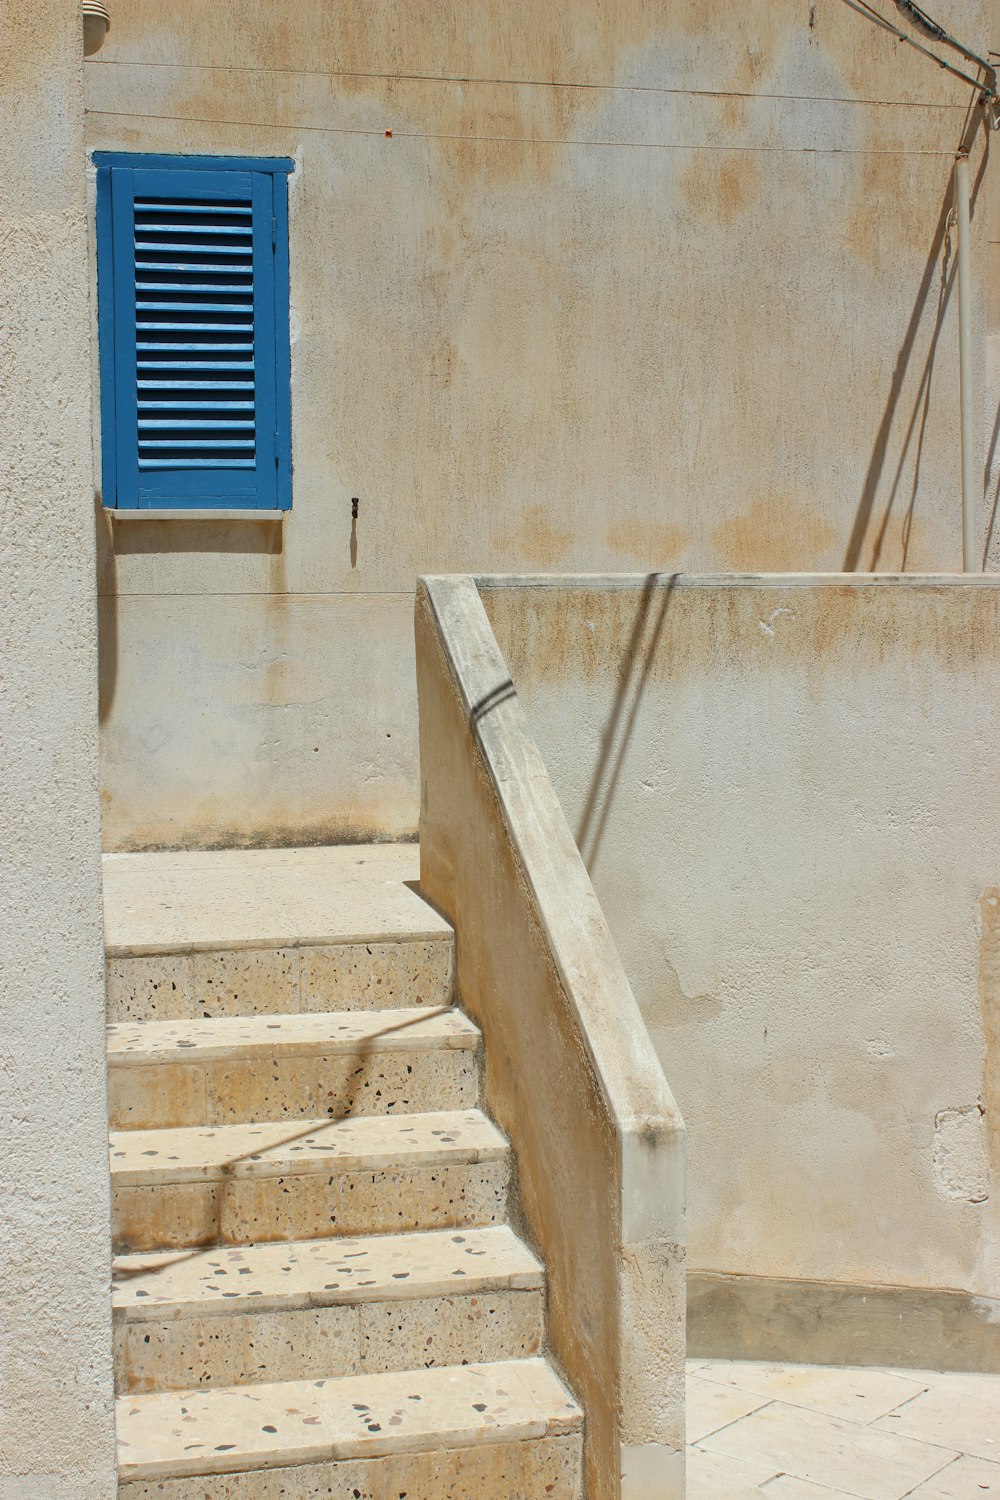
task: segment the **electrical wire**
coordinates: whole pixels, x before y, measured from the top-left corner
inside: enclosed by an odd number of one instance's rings
[[[951,42],[945,30],[911,0],[894,0],[896,7],[921,33],[938,42],[947,43]]]
[[[994,71],[989,63],[947,32],[912,0],[895,0],[896,8],[920,31],[934,40],[951,47],[967,59],[980,67],[989,75],[993,75]]]
[[[971,76],[917,41],[870,5],[867,0],[843,0],[846,4],[881,28],[929,58],[944,70],[959,78],[976,89],[986,103],[997,102],[997,81],[995,69],[950,37],[910,0],[894,0],[898,7],[910,16],[916,26],[921,24],[916,18],[917,12],[927,28],[934,28],[933,32],[924,31],[935,36],[940,32],[940,41],[952,46],[986,73],[986,81]]]

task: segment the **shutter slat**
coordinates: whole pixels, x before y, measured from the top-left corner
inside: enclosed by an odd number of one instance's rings
[[[154,401],[147,398],[139,398],[139,413],[153,413],[167,410],[190,411],[220,411],[224,413],[231,411],[254,411],[254,402],[219,400],[204,401],[158,400]]]
[[[166,271],[186,274],[191,273],[213,273],[221,275],[239,275],[252,276],[252,265],[249,261],[244,265],[232,265],[221,266],[215,263],[199,262],[146,261],[136,267],[137,273],[142,275],[156,271]]]
[[[246,301],[228,302],[203,301],[196,303],[191,303],[172,301],[137,301],[137,312],[178,311],[188,313],[207,313],[230,312],[252,315],[252,306]],[[203,289],[207,291],[213,291],[216,289]],[[149,290],[142,287],[143,291]]]
[[[237,250],[246,246],[247,256],[252,248],[249,229],[238,228],[230,223],[141,223],[135,223],[135,249],[140,252],[144,249],[150,234],[180,234],[193,241],[192,248],[204,252],[206,242],[216,245],[221,240],[240,240]],[[204,240],[195,238],[204,235]]]
[[[189,470],[193,468],[211,470],[252,469],[256,468],[256,459],[251,457],[246,459],[230,458],[212,458],[200,457],[196,460],[191,456],[180,458],[157,457],[154,461],[147,461],[140,456],[137,467],[141,470],[158,469],[182,469]]]
[[[161,431],[172,432],[215,431],[230,433],[240,432],[246,430],[253,431],[255,423],[229,418],[217,418],[210,421],[206,419],[176,418],[171,420],[159,419],[151,419],[140,416],[138,426],[140,431]]]
[[[252,394],[252,381],[230,378],[222,380],[199,379],[192,381],[188,388],[192,394],[217,390],[222,391]],[[160,396],[168,394],[173,388],[172,381],[156,381],[146,378],[136,381],[139,392],[146,392]],[[149,398],[139,394],[138,400],[141,404]]]
[[[236,338],[245,332],[252,343],[253,322],[211,323],[195,319],[188,323],[180,323],[176,320],[166,321],[156,321],[149,319],[141,319],[138,325],[139,332],[146,335],[169,333],[184,335],[194,332],[201,334],[218,333],[226,333]]]
[[[157,450],[199,450],[208,448],[225,450],[236,449],[253,451],[253,440],[239,439],[216,439],[208,441],[202,438],[177,438],[169,441],[158,439],[140,440],[140,454],[144,449]]]
[[[188,361],[140,361],[139,365],[146,374],[157,371],[180,370],[191,371],[193,379],[204,372],[223,371],[251,373],[252,367],[247,366],[245,362],[225,361],[204,361],[194,366]],[[175,380],[174,389],[178,388]]]
[[[228,258],[239,257],[247,262],[248,266],[251,260],[251,246],[223,244],[217,240],[210,242],[204,241],[195,243],[148,241],[136,246],[137,250],[142,252],[157,251],[165,251],[175,253],[188,253],[203,256],[208,253]],[[185,232],[178,226],[178,233]]]
[[[137,350],[151,353],[156,351],[171,353],[194,352],[219,353],[242,352],[252,356],[252,337],[244,342],[225,342],[210,340],[166,343],[168,342],[137,340]]]
[[[210,215],[217,218],[221,215],[237,216],[248,220],[252,220],[252,206],[239,204],[201,203],[190,201],[142,198],[137,197],[135,201],[136,218],[147,213],[153,213],[160,217],[167,215]]]

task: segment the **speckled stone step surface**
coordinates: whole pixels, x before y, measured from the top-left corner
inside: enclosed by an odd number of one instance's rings
[[[414,1008],[130,1022],[108,1026],[109,1112],[112,1129],[146,1129],[327,1116],[337,1118],[366,1114],[470,1107],[478,1102],[478,1028],[456,1008]]]
[[[475,1110],[431,1112],[399,1119],[375,1117],[333,1121],[261,1122],[254,1124],[170,1130],[113,1132],[111,1139],[111,1172],[114,1185],[154,1185],[160,1182],[185,1183],[221,1177],[255,1178],[405,1166],[500,1160],[507,1156],[507,1141],[485,1115]]]
[[[111,1136],[111,1171],[115,1246],[121,1249],[145,1250],[216,1243],[239,1243],[503,1222],[505,1214],[510,1152],[505,1138],[478,1109],[395,1116],[365,1116],[335,1121],[303,1120],[164,1130],[119,1130]]]
[[[337,1052],[422,1051],[440,1048],[476,1049],[480,1031],[460,1010],[438,1007],[429,1011],[418,1008],[385,1009],[377,1011],[255,1016],[154,1023],[117,1024],[108,1027],[108,1062],[113,1065],[267,1057],[284,1054],[321,1055]]]
[[[290,1380],[532,1356],[541,1350],[544,1271],[533,1255],[506,1225],[493,1228],[363,1237],[119,1257],[115,1262],[114,1323],[116,1385],[119,1393],[237,1384],[255,1380]]]
[[[505,1137],[479,1109],[480,1031],[453,1005],[455,940],[451,926],[420,898],[416,845],[111,855],[104,858],[113,1231],[116,1250],[113,1322],[120,1500],[582,1500],[582,1413],[544,1358],[544,1269],[507,1224],[512,1157]]]
[[[115,1259],[113,1301],[115,1312],[131,1321],[180,1318],[207,1311],[223,1313],[451,1295],[458,1285],[464,1293],[506,1289],[539,1290],[543,1284],[543,1268],[508,1225],[494,1227],[353,1237],[182,1252],[124,1255]]]
[[[548,1365],[539,1358],[407,1372],[123,1397],[117,1403],[119,1474],[124,1486],[137,1482],[253,1471],[258,1482],[263,1471],[366,1460],[578,1436],[582,1426],[582,1411]],[[245,1495],[276,1497],[288,1491],[263,1487],[243,1490]],[[206,1491],[195,1488],[162,1492],[170,1496],[201,1497]],[[136,1493],[125,1488],[129,1500],[140,1500]],[[502,1496],[492,1487],[483,1493]]]
[[[103,860],[109,1021],[118,1021],[448,1004],[452,998],[453,930],[418,894],[419,858],[416,844],[293,849],[109,854]]]

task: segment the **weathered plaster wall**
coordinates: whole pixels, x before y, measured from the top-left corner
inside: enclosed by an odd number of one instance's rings
[[[968,88],[873,28],[840,0],[750,0],[736,9],[707,0],[577,0],[556,7],[512,0],[477,4],[238,0],[177,8],[116,0],[110,42],[87,67],[88,145],[103,148],[290,153],[300,162],[292,187],[294,510],[280,529],[100,526],[105,833],[108,845],[404,835],[416,829],[416,745],[410,601],[418,572],[561,569],[951,569],[960,559],[954,249],[945,227],[953,153],[965,130]],[[936,14],[975,44],[996,44],[993,0],[939,0]],[[993,424],[985,413],[985,295],[977,295],[976,375],[984,454]],[[975,265],[980,291],[985,283],[987,174],[977,203]],[[352,550],[350,500],[361,503]]]
[[[997,1130],[1000,940],[996,890],[1000,819],[993,791],[1000,765],[1000,586],[997,582],[659,578],[486,585],[483,601],[596,889],[647,1025],[688,1126],[690,1268],[773,1278],[957,1289],[991,1298],[1000,1297],[1000,1135]]]
[[[4,138],[0,194],[0,618],[3,640],[0,674],[0,1094],[0,1495],[5,1500],[111,1500],[116,1491],[112,1410],[110,1268],[97,722],[97,655],[81,24],[78,9],[60,0],[11,0],[3,9],[0,85]]]

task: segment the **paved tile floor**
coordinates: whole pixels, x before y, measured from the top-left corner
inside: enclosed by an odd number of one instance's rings
[[[1000,1500],[1000,1376],[692,1360],[687,1366],[688,1500],[918,1500]]]

